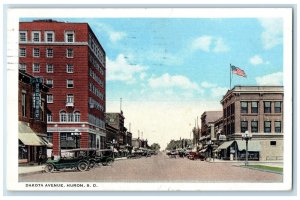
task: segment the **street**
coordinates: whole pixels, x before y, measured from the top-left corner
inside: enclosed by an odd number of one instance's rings
[[[240,164],[227,162],[209,162],[197,160],[190,160],[186,158],[170,158],[161,152],[160,154],[147,158],[143,157],[139,159],[130,159],[115,161],[112,166],[103,166],[97,167],[88,171],[81,172],[72,170],[59,171],[52,173],[37,173],[33,174],[19,175],[19,181],[22,182],[237,182],[258,182],[262,183],[279,182],[283,182],[283,175],[267,172],[260,171],[239,167]]]

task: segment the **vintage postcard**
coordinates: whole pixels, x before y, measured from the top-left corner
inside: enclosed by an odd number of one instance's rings
[[[220,8],[99,8],[12,8],[7,9],[7,97],[6,101],[8,109],[6,121],[6,182],[8,191],[289,191],[292,187],[292,69],[293,17],[291,8],[248,8],[244,7]]]

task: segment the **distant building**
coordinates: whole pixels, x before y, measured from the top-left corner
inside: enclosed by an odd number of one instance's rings
[[[45,159],[47,156],[47,147],[52,147],[52,145],[47,139],[47,123],[46,119],[47,107],[46,100],[49,89],[45,84],[43,84],[41,79],[32,76],[24,72],[19,71],[19,90],[18,94],[19,98],[18,109],[18,115],[19,125],[18,129],[19,147],[19,163],[33,163],[38,162],[38,159],[40,152]]]
[[[125,118],[123,114],[123,112],[119,112],[121,113],[105,113],[105,119],[107,124],[117,130],[116,138],[116,142],[118,146],[122,145],[126,145],[125,142],[126,137],[126,133],[127,129],[124,126],[124,122]]]
[[[226,135],[227,142],[222,145],[222,150],[219,146],[219,150],[226,151],[223,156],[228,158],[231,151],[234,152],[235,156],[244,157],[245,153],[245,141],[242,141],[242,134],[246,131],[252,133],[252,140],[249,141],[249,146],[250,158],[262,160],[283,160],[283,137],[284,133],[283,126],[283,106],[284,108],[283,99],[284,94],[283,90],[283,86],[235,86],[234,88],[226,93],[221,101],[223,108],[223,128],[222,132]]]
[[[106,137],[105,128],[105,79],[106,69],[105,52],[90,26],[86,23],[76,23],[60,22],[52,20],[35,20],[31,22],[20,22],[19,27],[19,68],[35,77],[40,77],[43,81],[50,89],[45,100],[48,106],[47,119],[48,125],[47,129],[48,139],[53,142],[53,151],[54,155],[60,155],[61,151],[65,149],[80,148],[95,148],[100,149],[104,142]]]

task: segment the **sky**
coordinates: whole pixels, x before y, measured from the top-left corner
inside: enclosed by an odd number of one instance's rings
[[[122,98],[122,108],[125,118],[125,126],[129,129],[129,122],[134,137],[142,137],[152,143],[157,142],[164,148],[171,139],[192,138],[191,130],[195,125],[197,117],[201,126],[201,114],[205,111],[222,110],[220,100],[230,87],[230,64],[243,69],[248,77],[245,78],[232,74],[232,85],[283,85],[283,23],[281,18],[173,18],[63,18],[56,18],[60,21],[77,22],[88,22],[106,52],[106,112],[118,112],[120,108],[120,98]]]

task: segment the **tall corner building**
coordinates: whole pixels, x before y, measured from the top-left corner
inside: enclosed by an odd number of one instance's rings
[[[31,22],[20,22],[19,27],[19,69],[25,71],[35,77],[41,77],[50,89],[47,98],[47,104],[48,108],[47,117],[47,132],[48,138],[53,144],[53,155],[60,155],[65,149],[82,148],[104,148],[105,139],[106,135],[105,130],[105,82],[106,70],[105,51],[90,27],[87,23],[72,23],[60,22],[52,20],[35,20]]]

